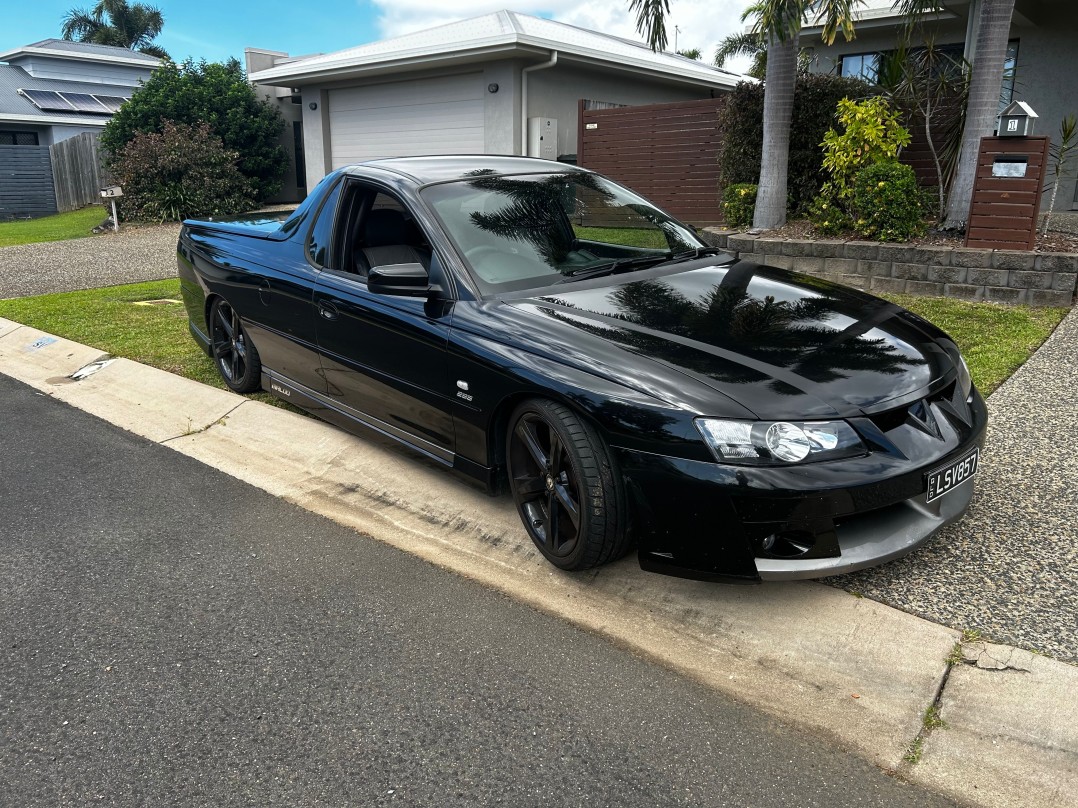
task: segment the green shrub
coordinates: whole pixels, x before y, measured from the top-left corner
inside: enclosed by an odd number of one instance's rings
[[[899,116],[881,96],[858,102],[845,98],[838,101],[836,115],[841,131],[832,128],[827,131],[821,144],[824,150],[822,164],[839,199],[844,200],[848,195],[853,176],[866,166],[877,162],[895,159],[901,147],[909,144],[912,135],[899,122]]]
[[[858,171],[852,179],[849,206],[854,231],[860,236],[883,241],[904,241],[923,234],[925,227],[925,195],[918,185],[915,173],[911,167],[893,160],[877,162]]]
[[[119,211],[122,219],[161,222],[201,216],[239,213],[255,207],[254,186],[237,168],[238,154],[225,148],[220,138],[214,136],[208,123],[192,126],[164,121],[161,133],[136,134],[114,157],[111,166],[113,182],[123,186],[124,196],[119,199]]]
[[[827,130],[834,125],[836,105],[840,99],[866,97],[871,91],[870,86],[859,79],[826,75],[811,74],[798,77],[795,89],[788,164],[788,182],[789,208],[796,214],[802,214],[828,178],[821,165],[820,144]],[[763,83],[746,82],[736,85],[720,115],[720,124],[722,144],[719,158],[720,168],[720,185],[758,183],[762,151]]]
[[[757,194],[757,185],[748,183],[740,183],[726,186],[723,191],[723,214],[726,225],[733,228],[745,227],[752,224]]]
[[[223,63],[195,62],[190,59],[178,65],[166,60],[109,121],[100,136],[109,169],[123,147],[141,133],[162,133],[165,121],[194,126],[207,122],[227,150],[238,153],[238,169],[252,182],[256,199],[263,200],[279,192],[283,174],[288,165],[288,156],[279,142],[285,123],[280,111],[260,98],[255,90],[247,81],[241,66],[235,58]]]
[[[844,207],[839,201],[833,185],[827,182],[821,189],[820,193],[814,198],[807,208],[806,213],[814,228],[821,235],[832,236],[845,233],[852,229],[852,221]]]

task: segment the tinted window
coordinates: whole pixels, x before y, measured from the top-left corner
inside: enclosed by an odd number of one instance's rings
[[[691,231],[631,191],[589,172],[563,174],[507,176],[477,173],[473,179],[430,186],[422,192],[467,263],[478,285],[486,292],[498,292],[542,286],[571,276],[582,276],[631,261],[638,266],[670,259],[675,253],[703,246]]]
[[[319,211],[311,230],[308,240],[308,256],[310,261],[320,267],[327,267],[330,257],[330,248],[333,235],[333,229],[343,184],[339,181],[326,197]]]

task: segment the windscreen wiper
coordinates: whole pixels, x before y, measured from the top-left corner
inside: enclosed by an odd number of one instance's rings
[[[599,266],[585,267],[570,272],[558,283],[563,283],[578,280],[615,274],[644,266],[670,261],[670,255],[649,255],[649,256],[627,257],[613,260]]]
[[[669,260],[672,262],[690,260],[723,253],[728,251],[722,248],[709,246],[691,249],[673,254]]]

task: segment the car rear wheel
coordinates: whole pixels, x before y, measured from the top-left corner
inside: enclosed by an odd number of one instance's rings
[[[530,536],[540,551],[551,563],[565,570],[587,569],[613,560],[623,555],[628,545],[620,481],[612,464],[609,451],[600,435],[564,405],[536,398],[522,404],[511,417],[507,441],[507,465],[510,486],[518,512]]]
[[[220,375],[229,388],[238,393],[250,393],[261,389],[261,364],[257,351],[243,328],[238,314],[224,299],[218,298],[213,303],[210,314],[210,324],[212,356]]]

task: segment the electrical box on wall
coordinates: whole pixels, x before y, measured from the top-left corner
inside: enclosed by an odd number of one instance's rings
[[[551,160],[556,160],[558,153],[557,119],[538,117],[528,118],[528,156]]]

